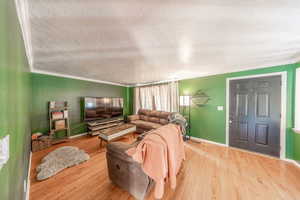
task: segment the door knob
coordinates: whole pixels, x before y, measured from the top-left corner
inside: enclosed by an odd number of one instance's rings
[[[232,124],[232,120],[229,120],[229,123]]]

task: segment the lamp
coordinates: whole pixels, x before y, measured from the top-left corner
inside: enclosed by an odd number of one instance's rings
[[[183,108],[182,113],[185,118],[187,118],[188,124],[187,129],[188,127],[188,131],[187,133],[189,134],[186,134],[185,139],[186,140],[190,139],[190,114],[191,98],[192,100],[191,96],[186,95],[184,96],[180,96],[180,100],[179,103],[180,107],[182,107]],[[186,111],[187,109],[188,107],[188,116],[185,115],[187,111]]]
[[[195,105],[199,107],[202,107],[206,105],[210,99],[210,98],[204,91],[200,90],[199,90],[193,95],[186,95],[180,96],[179,103],[181,110],[182,115],[187,119],[188,123],[187,129],[188,129],[185,139],[186,140],[190,139],[191,122],[190,117],[191,119],[191,105]]]
[[[190,104],[190,96],[180,96],[180,106],[189,106]]]

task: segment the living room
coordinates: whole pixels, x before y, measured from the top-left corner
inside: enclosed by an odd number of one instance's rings
[[[242,199],[299,199],[300,193],[300,44],[299,34],[300,4],[297,0],[280,1],[230,2],[190,1],[149,2],[132,0],[107,2],[89,1],[67,1],[5,0],[0,3],[0,183],[0,199],[8,200],[79,199]]]

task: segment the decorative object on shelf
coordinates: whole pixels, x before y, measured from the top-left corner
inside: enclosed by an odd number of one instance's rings
[[[191,127],[190,120],[191,112],[190,114],[191,106],[191,98],[192,100],[191,96],[187,95],[183,96],[180,96],[180,100],[179,103],[180,107],[180,111],[185,119],[187,120],[188,124],[186,130],[187,128],[186,134],[184,139],[187,140],[191,139],[190,138],[190,131]]]
[[[50,135],[52,139],[52,144],[58,144],[56,143],[66,142],[68,138],[70,135],[69,118],[68,109],[68,102],[66,101],[50,101],[49,104],[49,121]],[[56,133],[59,131],[64,131],[65,133],[65,137],[61,138],[56,137]]]
[[[207,104],[210,99],[210,98],[206,93],[201,90],[199,90],[192,96],[192,100],[191,98],[193,104],[198,106],[201,107]]]
[[[53,120],[62,119],[64,118],[64,113],[62,112],[52,112],[52,118]]]
[[[31,140],[32,148],[31,147],[32,151],[32,152],[36,152],[47,148],[51,146],[52,142],[52,140],[50,136],[43,136],[42,134],[42,136],[38,134],[33,134],[32,137],[32,142]]]
[[[65,120],[59,120],[54,122],[55,124],[55,130],[62,130],[66,128],[65,124],[66,126]]]
[[[43,135],[42,133],[38,132],[39,133],[34,133],[31,135],[31,139],[34,140],[38,139],[39,137]]]
[[[51,101],[50,103],[49,101],[49,107],[52,108],[50,109],[55,108],[55,101]]]
[[[64,110],[63,114],[64,118],[68,118],[68,110]]]

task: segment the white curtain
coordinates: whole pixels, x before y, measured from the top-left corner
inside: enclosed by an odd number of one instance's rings
[[[178,82],[172,82],[170,83],[157,85],[138,87],[137,86],[134,90],[134,105],[135,109],[134,110],[136,114],[140,108],[147,109],[164,111],[173,112],[178,112],[179,106],[179,99]]]

